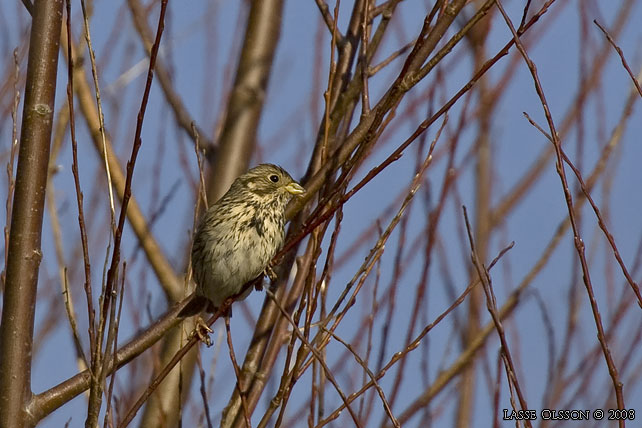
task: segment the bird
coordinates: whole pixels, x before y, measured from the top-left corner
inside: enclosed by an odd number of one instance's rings
[[[244,285],[264,274],[272,274],[270,262],[283,244],[286,219],[285,212],[286,207],[291,198],[305,193],[305,189],[283,168],[274,164],[265,163],[252,168],[237,178],[226,193],[215,203],[207,209],[195,231],[191,252],[191,265],[196,287],[190,301],[178,315],[182,317],[195,315],[205,311],[214,313],[228,297],[239,295],[239,300],[246,298],[252,290],[250,285],[243,290]]]

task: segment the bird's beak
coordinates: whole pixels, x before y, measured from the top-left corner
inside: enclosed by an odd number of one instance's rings
[[[305,193],[305,189],[299,184],[295,182],[293,182],[285,186],[286,191],[293,195],[297,195]]]

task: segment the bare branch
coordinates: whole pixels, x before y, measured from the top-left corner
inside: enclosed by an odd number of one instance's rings
[[[39,268],[42,257],[41,248],[41,237],[54,109],[60,32],[62,23],[63,1],[39,2],[33,9],[23,115],[9,238],[0,338],[0,426],[25,426],[31,424],[30,417],[25,411],[25,399],[31,395],[31,366],[35,307]]]

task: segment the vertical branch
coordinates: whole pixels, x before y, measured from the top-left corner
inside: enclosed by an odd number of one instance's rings
[[[12,214],[12,203],[13,193],[15,186],[14,172],[13,171],[16,151],[18,147],[17,124],[17,112],[20,100],[20,92],[18,88],[20,72],[19,66],[18,51],[16,48],[13,53],[14,61],[14,98],[11,112],[12,122],[12,134],[10,154],[9,160],[7,164],[7,180],[8,185],[6,205],[6,219],[4,231],[5,245],[5,270],[8,262],[9,248],[8,250],[9,240],[9,225]],[[6,272],[3,268],[2,275],[2,284],[5,284]]]
[[[237,361],[234,350],[233,345],[231,334],[230,323],[230,319],[229,315],[226,315],[224,320],[225,324],[227,340],[231,362],[235,373],[236,379],[236,389],[240,395],[243,411],[244,420],[247,428],[251,428],[250,414],[248,408],[246,395],[246,391],[241,390],[241,376],[240,368]]]
[[[256,134],[263,109],[267,87],[278,42],[280,38],[281,23],[283,7],[283,0],[250,1],[250,7],[244,39],[234,84],[227,107],[227,111],[219,142],[219,150],[208,181],[208,199],[215,201],[224,193],[235,178],[246,170],[256,145]]]
[[[340,6],[340,0],[337,0],[334,10],[334,15],[330,45],[330,57],[328,81],[328,86],[323,95],[325,102],[323,134],[322,142],[320,148],[319,156],[322,162],[326,161],[327,153],[327,147],[330,129],[330,116],[331,104],[332,84],[336,71],[335,52],[335,48],[338,35],[337,33],[339,8]]]
[[[89,15],[86,9],[85,1],[81,0],[81,5],[84,23],[85,37],[90,57],[92,75],[94,83],[96,103],[98,111],[99,130],[101,139],[103,156],[107,178],[110,209],[111,235],[115,233],[115,212],[111,171],[107,155],[107,151],[104,120],[104,115],[102,109],[101,97],[100,93],[95,55],[92,45],[89,27]],[[72,39],[68,32],[68,37],[69,45],[72,46]],[[72,59],[70,54],[69,58],[70,64]]]
[[[67,47],[69,61],[68,62],[68,74],[67,95],[69,114],[69,120],[72,149],[72,169],[78,209],[78,218],[83,256],[85,279],[84,286],[87,303],[88,323],[90,346],[90,355],[94,354],[95,336],[95,311],[93,305],[93,301],[91,285],[91,272],[86,229],[85,224],[83,204],[83,194],[81,189],[78,168],[77,143],[75,129],[74,99],[73,96],[73,70],[74,64],[73,57],[71,52],[72,44],[68,42]],[[66,0],[66,10],[67,14],[66,29],[67,39],[71,41],[71,4],[70,0]]]
[[[479,123],[478,127],[479,131],[476,137],[475,193],[475,240],[477,244],[478,255],[482,263],[486,262],[488,250],[488,244],[492,229],[490,213],[492,196],[492,172],[493,164],[491,150],[491,128],[496,98],[492,93],[486,77],[482,76],[477,83],[477,90],[479,94],[480,112],[478,119]],[[474,359],[468,368],[464,371],[458,397],[457,426],[463,428],[471,424],[475,406],[476,362]],[[478,288],[472,291],[468,304],[468,318],[460,336],[463,349],[475,337],[481,327],[480,323],[482,296],[482,290]],[[486,19],[477,23],[468,34],[467,38],[471,47],[476,69],[482,66],[487,55],[486,50],[486,41],[490,27],[490,20]],[[472,271],[468,273],[473,278],[476,274]]]
[[[116,314],[116,304],[112,305],[112,315],[110,329],[110,333],[113,337],[113,342],[112,353],[108,356],[111,358],[105,360],[106,365],[108,361],[113,366],[116,362],[116,357],[118,349],[118,331],[122,314],[122,310],[124,298],[126,271],[126,263],[124,263],[119,296],[118,314]],[[110,382],[106,397],[107,401],[107,407],[105,412],[105,416],[103,424],[104,427],[108,426],[109,421],[113,427],[112,401],[113,397],[113,391],[116,375],[114,371],[110,372],[108,367],[103,367],[103,376],[107,376],[107,374],[111,374]],[[107,350],[110,346],[108,341]]]
[[[362,90],[362,115],[367,115],[370,111],[369,91],[368,82],[368,72],[369,68],[368,63],[368,55],[367,57],[370,25],[368,20],[369,16],[369,0],[365,0],[363,7],[363,17],[361,27],[361,35],[360,56],[361,68]]]
[[[24,106],[9,240],[5,290],[3,297],[2,322],[0,328],[0,426],[26,426],[32,424],[25,411],[25,399],[31,395],[31,360],[35,307],[39,267],[41,259],[41,236],[54,108],[59,42],[62,19],[62,0],[40,0],[34,5],[31,31]]]

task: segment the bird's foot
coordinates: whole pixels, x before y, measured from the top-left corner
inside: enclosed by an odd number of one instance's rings
[[[271,266],[271,265],[268,264],[265,269],[264,272],[264,273],[272,282],[276,281],[277,277],[276,273],[274,271]]]
[[[190,335],[190,339],[196,336],[198,340],[204,343],[209,348],[212,344],[209,334],[213,332],[213,331],[200,316],[195,319],[195,327]]]

